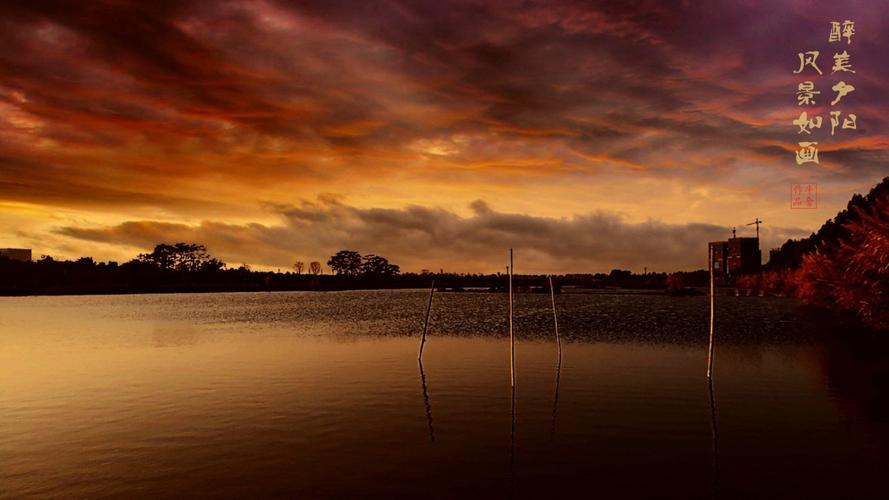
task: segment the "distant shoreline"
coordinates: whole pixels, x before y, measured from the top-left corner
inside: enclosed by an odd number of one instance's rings
[[[87,295],[288,291],[331,291],[385,289],[428,289],[433,283],[438,291],[458,292],[472,290],[493,292],[505,290],[508,282],[506,274],[462,274],[442,272],[403,273],[366,270],[343,271],[335,274],[252,271],[244,266],[236,269],[220,267],[221,263],[191,266],[152,263],[135,260],[123,264],[96,262],[87,257],[74,261],[56,261],[48,257],[35,261],[14,261],[0,257],[0,296]],[[608,273],[567,274],[550,276],[539,274],[513,275],[513,289],[518,293],[548,293],[551,279],[557,294],[562,288],[583,289],[611,289],[662,290],[706,285],[707,279],[706,270],[671,274],[654,272],[641,274],[616,269]]]
[[[428,291],[427,287],[404,285],[383,287],[379,286],[357,287],[297,288],[239,288],[235,287],[210,289],[197,287],[188,288],[144,289],[139,290],[123,289],[79,290],[47,290],[29,293],[0,293],[0,298],[43,297],[88,296],[158,295],[190,294],[303,292],[316,292],[320,293],[356,291]],[[693,297],[706,295],[706,291],[699,287],[690,287],[682,293],[672,293],[662,288],[639,288],[599,287],[597,288],[569,288],[560,293],[567,295],[660,295],[676,297]],[[491,294],[505,294],[504,290],[489,289],[478,287],[472,287],[464,290],[438,290],[437,293],[458,294],[470,293]],[[734,296],[733,288],[720,289],[720,294]],[[526,292],[519,292],[520,295],[536,295],[540,292]]]

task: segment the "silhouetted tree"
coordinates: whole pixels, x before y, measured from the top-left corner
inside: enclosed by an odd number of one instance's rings
[[[610,273],[609,272],[609,277],[613,279],[628,279],[632,277],[632,272],[628,270],[612,269]]]
[[[823,253],[830,253],[850,236],[849,230],[850,224],[857,223],[860,219],[861,210],[868,210],[874,205],[876,201],[889,195],[889,177],[886,177],[879,183],[865,196],[858,194],[853,195],[846,208],[838,213],[835,218],[825,222],[818,231],[805,238],[798,240],[787,240],[780,248],[777,254],[769,262],[767,267],[771,270],[786,269],[797,269],[802,265],[804,256],[817,250]]]
[[[302,273],[304,269],[304,262],[300,261],[296,261],[293,267],[298,275],[302,274]]]
[[[376,276],[393,276],[400,273],[400,267],[389,263],[387,259],[383,257],[374,255],[368,255],[363,257],[363,261],[361,265],[361,272],[363,275]]]
[[[162,269],[188,272],[205,271],[214,271],[222,269],[225,264],[209,255],[203,245],[184,243],[178,243],[174,245],[158,244],[151,253],[138,255],[136,261]]]
[[[346,276],[356,276],[362,271],[362,257],[358,252],[346,250],[341,250],[331,257],[327,264],[335,274]]]
[[[97,264],[96,263],[92,257],[82,257],[75,261],[75,264],[81,267],[93,267]]]
[[[309,272],[313,275],[318,275],[320,274],[322,270],[321,263],[317,261],[312,261],[309,266]]]

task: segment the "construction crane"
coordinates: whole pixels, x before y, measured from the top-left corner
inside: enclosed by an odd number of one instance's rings
[[[756,227],[756,238],[759,239],[759,225],[763,223],[764,222],[757,217],[753,222],[746,224],[747,226],[751,225],[755,225]]]

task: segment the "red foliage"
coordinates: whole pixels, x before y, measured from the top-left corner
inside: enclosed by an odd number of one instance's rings
[[[889,196],[875,200],[872,210],[859,212],[860,219],[845,225],[850,237],[840,242],[839,247],[827,252],[818,251],[805,255],[800,272],[798,296],[811,303],[821,306],[851,311],[866,323],[878,329],[889,329]]]
[[[796,270],[773,271],[760,274],[740,277],[736,283],[740,287],[775,294],[784,294],[797,297],[809,303],[827,308],[850,311],[873,328],[889,330],[889,195],[876,199],[869,211],[859,210],[857,219],[844,225],[850,234],[836,246],[804,255],[801,267]]]
[[[741,276],[736,279],[736,285],[740,288],[745,289],[760,290],[761,279],[763,275],[757,274],[750,274]]]
[[[786,270],[765,272],[760,274],[745,275],[738,278],[736,283],[739,288],[759,291],[773,295],[787,295],[796,296],[799,285],[799,271],[787,269]]]
[[[677,273],[670,273],[667,277],[665,282],[668,290],[671,291],[678,291],[683,289],[685,285],[683,277]]]

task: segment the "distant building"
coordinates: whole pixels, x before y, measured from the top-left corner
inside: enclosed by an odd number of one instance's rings
[[[762,256],[759,246],[759,238],[733,238],[728,240],[728,273],[733,276],[745,274],[758,273],[761,269]]]
[[[726,273],[728,258],[728,243],[725,241],[721,241],[717,242],[709,242],[710,254],[713,260],[712,260],[711,265],[714,270],[714,274],[721,275],[727,274]]]
[[[32,249],[8,248],[0,248],[0,256],[8,258],[12,260],[22,261],[29,262],[32,260]]]
[[[710,242],[708,246],[711,250],[712,260],[711,264],[715,275],[724,279],[730,278],[745,274],[760,272],[762,258],[759,246],[759,239],[754,237],[733,237],[726,241]]]
[[[776,269],[777,266],[780,266],[781,255],[780,248],[774,248],[769,251],[769,256],[768,267],[772,270]]]

